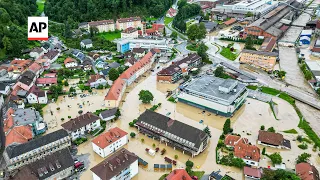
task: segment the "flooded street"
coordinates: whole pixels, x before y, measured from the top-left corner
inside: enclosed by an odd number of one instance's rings
[[[280,66],[281,70],[283,70],[286,72],[285,81],[290,84],[294,86],[298,87],[304,90],[313,94],[314,94],[314,91],[304,78],[304,74],[302,73],[298,64],[298,60],[295,49],[293,48],[279,46],[279,50]]]
[[[122,114],[118,120],[106,128],[117,126],[128,133],[133,132],[137,134],[135,138],[129,138],[130,142],[124,147],[133,152],[149,164],[147,168],[143,168],[139,167],[139,174],[133,178],[133,180],[148,179],[157,179],[164,174],[169,172],[162,171],[158,172],[153,171],[153,164],[167,164],[164,160],[164,156],[173,159],[175,155],[178,155],[177,166],[172,168],[185,168],[185,162],[189,159],[194,162],[194,171],[198,169],[209,174],[213,171],[221,170],[222,174],[227,174],[236,179],[243,179],[243,175],[241,170],[236,168],[218,165],[216,163],[216,158],[215,147],[222,132],[223,124],[227,118],[223,117],[207,112],[202,114],[200,109],[181,103],[173,103],[166,100],[167,91],[176,89],[179,84],[164,84],[156,82],[156,72],[152,73],[148,72],[145,76],[138,79],[138,83],[135,83],[126,89],[120,109]],[[170,112],[170,117],[203,130],[208,125],[212,135],[209,145],[205,151],[194,158],[170,147],[166,147],[165,144],[161,144],[157,141],[138,133],[136,128],[131,127],[127,124],[153,105],[159,103],[163,104],[155,111],[164,115]],[[265,124],[266,128],[273,126],[278,131],[294,128],[300,132],[297,127],[299,119],[291,105],[284,101],[277,98],[273,100],[278,104],[277,118],[281,120],[276,121],[268,104],[248,98],[246,102],[231,119],[233,126],[235,132],[247,137],[251,143],[255,144],[260,126]],[[61,128],[61,124],[67,121],[69,115],[73,118],[79,115],[78,110],[93,111],[104,108],[104,97],[108,90],[94,90],[97,94],[83,98],[77,97],[73,99],[68,97],[59,97],[57,103],[50,103],[44,109],[44,118],[48,123],[49,130],[46,132],[51,132]],[[80,179],[86,180],[92,178],[91,168],[104,160],[92,151],[91,139],[90,139],[78,147],[78,154],[89,154],[90,163],[86,166],[86,170],[81,174]],[[154,95],[154,100],[149,104],[142,104],[138,96],[139,90],[149,90]],[[281,151],[282,157],[286,160],[294,160],[302,151],[294,144],[291,151]],[[166,153],[162,156],[159,151],[154,157],[145,152],[145,148],[154,149],[153,144],[161,150],[165,147]],[[291,140],[297,136],[292,136],[285,136]],[[84,104],[82,110],[77,104]],[[198,123],[201,119],[205,122],[202,124]],[[270,163],[267,157],[265,164]],[[292,168],[292,164],[288,163],[288,167]],[[267,149],[268,154],[272,149]],[[91,101],[89,106],[87,101]],[[60,110],[55,109],[60,106]],[[61,118],[66,119],[61,122]],[[313,157],[317,157],[314,152]],[[143,137],[144,142],[140,141]],[[71,104],[71,108],[67,107]],[[317,160],[314,158],[312,162]],[[311,150],[310,146],[308,151]]]

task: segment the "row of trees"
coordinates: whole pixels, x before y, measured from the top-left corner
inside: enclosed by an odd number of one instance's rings
[[[150,16],[159,17],[163,15],[171,6],[173,4],[173,0],[109,0],[107,1],[103,0],[47,0],[45,4],[45,13],[51,20],[59,22],[65,22],[66,19],[71,18],[73,22],[72,25],[78,22],[97,20],[106,19],[115,19],[120,17],[141,16]]]
[[[201,9],[201,7],[197,4],[189,4],[185,3],[185,0],[181,0],[179,4],[179,10],[173,21],[173,26],[177,29],[182,32],[186,32],[187,29],[185,20],[191,17],[199,14]]]

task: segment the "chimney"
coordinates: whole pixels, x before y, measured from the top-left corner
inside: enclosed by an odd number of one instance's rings
[[[111,170],[112,171],[113,171],[113,167],[112,164],[109,163],[109,167]]]

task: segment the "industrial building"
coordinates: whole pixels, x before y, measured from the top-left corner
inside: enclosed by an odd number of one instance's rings
[[[299,9],[304,5],[300,3],[295,0],[290,0],[285,3],[281,3],[278,7],[273,10],[252,23],[249,26],[245,27],[244,38],[245,38],[249,35],[255,36],[256,37],[260,36],[269,37],[277,39],[279,39],[288,28],[288,24],[289,24],[295,19],[298,17],[298,12],[293,10],[292,6]]]
[[[123,53],[124,53],[134,48],[139,48],[150,49],[154,48],[162,50],[164,50],[168,49],[168,45],[169,41],[165,39],[154,39],[140,38],[137,38],[133,39],[123,39],[117,42],[117,51]]]
[[[245,85],[240,83],[236,80],[219,78],[212,76],[204,75],[198,78],[189,80],[180,86],[180,91],[178,95],[178,101],[201,109],[205,110],[224,116],[229,117],[233,115],[242,105],[245,101],[248,95],[248,92]]]

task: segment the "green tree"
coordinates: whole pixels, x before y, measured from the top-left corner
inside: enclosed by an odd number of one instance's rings
[[[205,24],[202,22],[201,22],[198,29],[197,38],[199,40],[204,39],[206,36],[207,31],[206,30]]]
[[[223,134],[227,134],[231,132],[231,120],[228,118],[225,122],[223,128]]]
[[[137,135],[133,132],[131,132],[130,135],[131,138],[133,138]]]
[[[77,90],[73,87],[70,87],[69,92],[70,93],[75,93],[76,91]]]
[[[211,132],[208,126],[202,130],[205,132],[210,138],[211,136]]]
[[[190,160],[186,161],[186,167],[188,167],[192,168],[194,165],[195,164],[191,161]]]
[[[109,75],[109,79],[113,81],[114,81],[119,77],[119,73],[117,69],[113,68],[111,68],[108,74]]]
[[[10,52],[11,52],[13,48],[10,40],[7,36],[4,36],[2,39],[2,41],[5,51]]]
[[[278,74],[279,77],[281,78],[285,77],[286,73],[285,71],[279,71]]]
[[[252,17],[253,15],[253,13],[251,12],[247,12],[245,16],[248,17]]]
[[[261,125],[260,130],[265,130],[265,126],[263,125]]]
[[[140,100],[144,103],[151,103],[149,102],[153,101],[154,98],[151,92],[147,90],[141,90],[139,93],[139,100]]]
[[[177,32],[173,31],[172,32],[170,36],[172,39],[177,39],[178,35]]]
[[[261,180],[300,180],[300,179],[295,173],[285,170],[280,169],[276,170],[273,170],[265,168],[263,171],[263,176],[262,174]]]
[[[164,25],[163,30],[163,36],[166,37],[166,30]]]
[[[280,154],[281,153],[275,152],[277,153],[274,153],[270,155],[268,155],[268,156],[272,162],[274,166],[276,164],[281,164],[282,162],[282,158]]]
[[[271,127],[266,130],[269,132],[275,132],[275,129],[272,127]]]
[[[206,60],[208,60],[208,54],[206,53],[207,49],[208,49],[206,45],[202,42],[203,43],[200,43],[197,49],[197,54],[201,57],[203,61]]]
[[[300,154],[296,160],[297,165],[298,164],[303,162],[308,163],[311,156],[311,154],[306,153],[302,153],[301,156]]]
[[[223,66],[218,66],[214,72],[214,75],[217,77],[222,77],[224,74],[224,70]]]
[[[245,40],[245,47],[243,48],[251,50],[257,50],[253,47],[254,43],[251,36],[248,36]]]
[[[320,96],[320,89],[319,87],[316,91],[319,96]]]
[[[306,80],[311,80],[312,78],[312,74],[308,69],[305,73],[305,76]]]
[[[234,166],[242,169],[246,164],[241,158],[233,158],[232,161],[232,165]]]
[[[97,27],[90,27],[89,31],[90,29],[90,37],[93,38],[99,31]]]
[[[205,17],[204,15],[204,20],[209,20],[210,16],[209,18],[209,13],[206,13]]]
[[[266,148],[264,147],[263,146],[262,155],[265,155],[266,153]]]
[[[193,25],[190,25],[187,31],[187,35],[189,40],[196,40],[198,36],[199,28],[196,24],[191,24]]]

